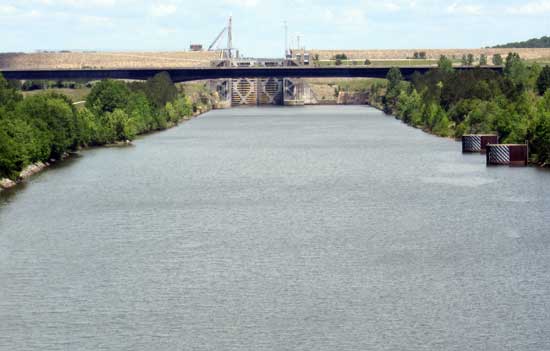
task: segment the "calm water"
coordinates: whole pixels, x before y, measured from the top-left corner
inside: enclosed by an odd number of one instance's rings
[[[425,134],[367,107],[313,107],[309,108],[237,109],[211,112],[177,128],[139,139],[134,147],[91,150],[57,168],[50,169],[17,190],[0,196],[0,350],[496,350],[550,350],[550,173],[531,168],[487,168],[481,155],[461,155],[459,143]]]

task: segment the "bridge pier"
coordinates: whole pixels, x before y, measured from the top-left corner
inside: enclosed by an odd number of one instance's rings
[[[232,79],[219,79],[217,80],[213,80],[209,81],[210,89],[213,92],[217,93],[219,100],[214,106],[215,109],[225,109],[231,107],[231,103]]]
[[[302,106],[305,104],[304,97],[304,81],[301,79],[296,79],[284,78],[284,106]]]

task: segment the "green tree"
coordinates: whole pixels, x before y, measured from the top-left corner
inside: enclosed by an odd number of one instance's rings
[[[405,123],[411,123],[415,124],[420,123],[418,116],[423,107],[422,96],[413,88],[410,94],[404,91],[403,90],[399,96],[397,105],[398,117],[402,119]]]
[[[104,80],[94,85],[86,100],[86,107],[97,114],[104,114],[109,112],[113,112],[117,109],[124,109],[127,105],[130,92],[127,86],[124,82],[112,80]]]
[[[438,68],[440,71],[448,73],[453,71],[453,65],[452,61],[448,58],[446,56],[442,55],[443,56],[440,56],[438,63]]]
[[[78,144],[83,146],[104,144],[105,142],[101,128],[100,123],[96,115],[93,114],[88,108],[83,108],[77,112],[77,126],[79,143]]]
[[[179,116],[178,112],[174,106],[171,102],[167,102],[165,106],[165,110],[167,117],[167,119],[169,122],[176,123],[179,121]]]
[[[474,61],[475,59],[473,54],[469,53],[467,56],[467,66],[473,66]]]
[[[22,95],[11,86],[8,81],[4,79],[3,75],[0,72],[0,107],[4,107],[8,110],[12,109],[16,103],[22,100]]]
[[[503,60],[502,56],[499,54],[494,54],[492,58],[492,61],[494,65],[498,66],[502,65],[504,61]]]
[[[486,66],[488,63],[487,59],[487,55],[486,54],[482,54],[480,55],[479,64],[481,66]]]
[[[70,102],[67,102],[68,98],[63,98],[53,94],[39,94],[25,98],[17,107],[17,113],[29,123],[40,131],[41,142],[49,143],[51,151],[49,157],[58,158],[66,151],[77,143],[76,122],[75,110]]]
[[[17,146],[18,146],[15,142],[8,134],[6,125],[0,123],[0,177],[7,177],[13,179],[17,178],[17,170],[21,169],[23,163],[17,160],[20,158],[17,154]]]
[[[398,67],[392,67],[388,72],[386,78],[388,81],[388,90],[391,91],[395,90],[399,85],[399,84],[403,79],[402,73]]]
[[[544,95],[550,88],[550,66],[546,65],[541,71],[536,83],[537,88],[538,92],[540,95]]]
[[[125,109],[127,115],[135,121],[138,134],[140,133],[159,128],[156,124],[153,116],[154,112],[148,99],[143,91],[135,91],[130,94],[127,105]]]
[[[544,112],[537,120],[535,124],[532,141],[531,143],[532,147],[532,152],[538,156],[536,161],[547,166],[550,162],[550,112]]]
[[[507,57],[504,68],[504,76],[508,78],[515,84],[517,88],[521,91],[528,86],[529,76],[529,71],[527,67],[520,57],[518,53],[510,53]]]
[[[120,109],[116,109],[112,112],[108,112],[105,116],[107,122],[109,127],[109,136],[110,142],[116,141],[133,140],[137,134],[135,123],[132,119],[130,119],[124,110]]]
[[[175,100],[178,94],[177,90],[168,73],[162,72],[149,79],[146,83],[146,94],[150,101],[152,105],[158,109],[163,108],[166,104],[168,102]]]

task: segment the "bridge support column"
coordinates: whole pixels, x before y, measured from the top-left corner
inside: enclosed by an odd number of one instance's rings
[[[210,80],[210,90],[218,95],[219,99],[214,106],[215,109],[225,109],[231,107],[232,89],[232,79],[220,79],[216,80]]]
[[[303,80],[298,78],[285,78],[283,86],[284,86],[284,106],[302,106],[305,104],[304,95],[304,85],[305,85]]]

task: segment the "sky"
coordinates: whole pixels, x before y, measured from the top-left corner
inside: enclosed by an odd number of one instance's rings
[[[388,1],[364,0],[322,0],[318,1],[300,0],[162,0],[151,1],[135,0],[0,0],[0,52],[30,52],[42,50],[177,51],[188,49],[190,43],[199,43],[207,47],[226,24],[228,17],[233,16],[233,43],[244,56],[265,57],[282,57],[285,49],[285,21],[288,29],[288,41],[294,48],[299,34],[301,46],[311,49],[476,48],[550,35],[550,0],[509,0],[491,1],[392,0]]]

